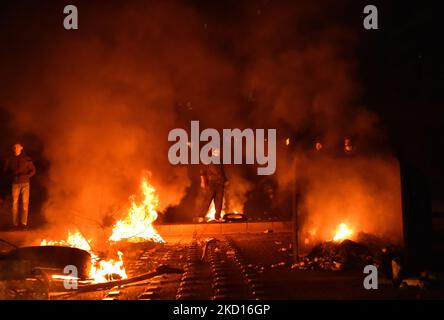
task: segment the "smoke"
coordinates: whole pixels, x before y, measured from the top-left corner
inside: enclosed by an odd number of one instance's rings
[[[307,141],[322,140],[325,150],[334,153],[344,136],[351,136],[362,151],[380,150],[381,134],[375,117],[359,104],[360,89],[356,77],[354,47],[357,40],[351,30],[340,23],[345,4],[329,1],[314,4],[303,1],[274,2],[268,1],[227,2],[228,13],[210,9],[211,5],[175,1],[153,2],[124,1],[91,3],[79,1],[79,31],[66,31],[61,27],[60,14],[64,5],[41,8],[41,4],[35,4],[36,10],[11,11],[9,30],[16,30],[16,41],[7,52],[2,53],[1,66],[4,76],[0,81],[6,93],[1,103],[7,107],[13,116],[14,126],[34,134],[43,141],[45,158],[49,160],[48,201],[43,209],[47,219],[54,224],[79,223],[102,220],[104,216],[116,214],[125,204],[130,194],[138,192],[141,175],[146,170],[151,171],[151,181],[158,192],[161,209],[180,203],[190,182],[185,167],[169,165],[167,157],[169,145],[167,139],[168,131],[176,127],[189,128],[189,120],[201,120],[202,127],[225,128],[278,128],[279,139],[292,138],[291,147],[278,147],[278,170],[275,177],[282,192],[290,193],[292,178],[291,171],[296,159],[305,158],[312,150],[306,147]],[[373,189],[375,185],[385,187],[385,178],[390,180],[390,190],[394,189],[389,157],[387,162],[369,159],[359,162],[358,170],[338,171],[326,181],[320,169],[337,163],[312,162],[296,176],[298,180],[308,180],[306,205],[313,218],[335,214],[329,205],[323,206],[326,192],[342,181],[339,176],[351,178],[337,189],[349,190],[351,184]],[[244,173],[251,168],[231,171],[232,182],[227,192],[231,208],[243,205],[253,184]],[[374,175],[364,180],[360,175],[368,164],[375,166]],[[367,207],[389,200],[382,194],[380,199],[365,202]],[[359,201],[363,199],[341,196],[334,201]],[[369,189],[356,187],[354,192],[364,196]],[[380,221],[387,212],[379,209],[375,214]]]
[[[399,241],[402,237],[399,165],[390,154],[376,115],[368,111],[359,101],[361,90],[357,76],[357,61],[354,55],[357,42],[353,29],[339,23],[331,23],[340,15],[341,5],[336,2],[330,4],[333,8],[327,15],[320,10],[325,7],[299,3],[288,4],[267,12],[256,18],[249,41],[246,45],[250,51],[244,85],[245,94],[250,96],[252,106],[249,120],[258,125],[280,127],[280,150],[278,154],[278,170],[276,175],[281,191],[289,194],[300,193],[299,214],[302,237],[313,235],[322,240],[331,239],[339,223],[346,222],[357,232],[366,232],[389,238],[393,241]],[[351,139],[353,147],[352,155],[345,154],[343,144],[346,137]],[[315,142],[322,143],[322,148],[319,152],[315,151]],[[285,147],[284,142],[288,136],[290,144]]]
[[[305,180],[300,190],[304,192],[302,204],[300,208],[300,215],[303,226],[301,234],[304,239],[332,239],[339,224],[346,223],[354,232],[354,238],[361,232],[376,235],[384,239],[394,242],[399,242],[402,234],[402,226],[400,219],[401,200],[399,170],[397,161],[393,158],[380,156],[376,157],[357,156],[353,158],[316,155],[310,158],[305,158],[298,163],[297,167],[305,171],[298,175]]]
[[[247,196],[249,191],[253,190],[252,182],[247,179],[242,171],[236,166],[231,166],[229,172],[229,176],[227,177],[229,182],[225,188],[224,195],[225,199],[224,208],[225,212],[229,213],[238,212],[240,213],[245,212],[244,207],[247,200]]]
[[[170,166],[167,159],[168,143],[166,138],[169,130],[177,126],[174,107],[177,94],[173,84],[177,73],[188,73],[189,63],[200,53],[199,43],[192,34],[194,26],[187,21],[194,21],[194,14],[187,9],[179,6],[146,5],[106,7],[84,5],[81,29],[78,34],[44,29],[57,40],[43,45],[41,50],[25,58],[33,60],[19,79],[14,78],[16,86],[8,104],[14,117],[14,126],[34,133],[45,143],[44,155],[51,163],[48,182],[49,199],[44,209],[48,221],[55,224],[100,222],[103,216],[113,214],[124,206],[131,194],[139,192],[140,179],[144,170],[150,171],[152,182],[159,194],[160,210],[169,205],[177,204],[189,183],[185,168]],[[95,24],[94,14],[100,14],[109,19],[107,24]],[[171,28],[170,21],[176,21],[177,27],[164,34],[165,29]],[[150,13],[148,17],[143,14],[141,8]],[[183,52],[178,53],[180,46]]]

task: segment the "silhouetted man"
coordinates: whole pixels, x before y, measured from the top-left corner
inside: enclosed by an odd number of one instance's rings
[[[23,147],[20,143],[16,143],[13,147],[14,155],[6,161],[4,171],[12,178],[12,220],[14,228],[19,228],[19,221],[20,219],[20,227],[26,228],[28,220],[29,192],[30,194],[30,178],[35,174],[36,170],[31,158],[23,153]],[[20,195],[22,202],[22,213],[19,220],[19,202]]]
[[[215,220],[220,221],[223,202],[224,192],[224,185],[227,180],[225,174],[223,166],[221,159],[220,160],[220,164],[216,164],[212,163],[202,165],[201,172],[200,171],[201,179],[201,187],[204,191],[203,200],[203,204],[202,211],[200,215],[201,217],[205,217],[206,213],[207,213],[212,201],[214,200],[215,212]],[[214,157],[220,157],[220,149],[215,149],[212,153]]]

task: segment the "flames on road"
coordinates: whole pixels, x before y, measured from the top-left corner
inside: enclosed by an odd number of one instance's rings
[[[205,221],[210,222],[215,220],[215,213],[216,213],[214,201],[212,201],[210,206],[205,217]],[[230,211],[230,213],[239,213],[243,211],[239,209],[235,209],[235,210]],[[223,218],[226,213],[227,213],[223,208],[221,211],[221,218]],[[239,205],[235,207],[241,207]]]
[[[116,277],[116,274],[121,279],[126,279],[127,277],[123,262],[123,255],[121,252],[117,252],[118,256],[118,260],[110,259],[109,260],[101,259],[99,257],[92,249],[89,241],[78,231],[74,232],[68,231],[68,236],[66,240],[57,241],[53,240],[42,240],[40,244],[42,246],[64,246],[76,248],[84,250],[90,253],[91,257],[91,263],[90,278],[97,283],[106,282],[110,280],[110,277]],[[57,279],[57,276],[53,277]]]
[[[142,178],[141,189],[143,199],[139,204],[136,200],[135,194],[130,197],[131,205],[128,214],[124,219],[120,220],[114,225],[112,233],[108,240],[114,242],[124,240],[131,242],[152,241],[161,243],[165,242],[155,229],[153,223],[158,217],[157,211],[158,199],[155,188],[150,184],[145,176]],[[116,277],[116,275],[121,279],[125,279],[128,277],[124,266],[123,257],[123,253],[119,251],[117,253],[118,258],[114,259],[101,259],[93,250],[91,246],[91,241],[86,239],[79,231],[74,232],[68,231],[68,235],[66,240],[42,240],[40,246],[66,246],[81,249],[90,253],[91,257],[91,263],[90,278],[97,283],[106,282]]]
[[[112,229],[112,232],[108,239],[109,242],[115,242],[124,240],[130,242],[154,241],[160,243],[165,242],[155,229],[153,224],[158,217],[157,209],[159,203],[158,196],[154,187],[150,184],[146,175],[144,175],[140,184],[141,194],[137,197],[135,194],[130,197],[131,204],[125,217],[115,223]],[[40,245],[45,246],[53,245],[60,246],[66,246],[81,249],[90,253],[91,257],[91,264],[90,277],[92,281],[97,283],[106,282],[116,278],[125,279],[128,277],[125,269],[122,252],[118,251],[117,256],[113,259],[102,259],[94,251],[91,245],[91,241],[86,239],[84,235],[79,231],[69,232],[66,240],[42,240]],[[341,241],[353,237],[354,231],[345,223],[340,223],[334,232],[333,241]],[[214,220],[215,212],[214,202],[212,202],[206,216],[206,221],[210,221]],[[221,211],[221,217],[225,215],[225,211]],[[233,210],[233,212],[238,212],[238,210]]]
[[[158,234],[153,225],[153,222],[157,219],[158,215],[156,210],[158,206],[158,197],[154,188],[148,181],[146,177],[143,177],[141,187],[143,199],[140,203],[136,203],[135,196],[131,196],[131,206],[128,214],[124,219],[120,220],[114,225],[112,234],[109,238],[110,241],[119,241],[125,239],[131,242],[139,242],[149,240],[162,243],[165,242],[162,237]]]

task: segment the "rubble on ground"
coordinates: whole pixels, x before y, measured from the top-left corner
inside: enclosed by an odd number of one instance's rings
[[[362,270],[365,266],[370,264],[378,266],[384,273],[391,273],[391,261],[398,253],[398,247],[384,245],[384,242],[375,238],[371,238],[362,236],[358,242],[347,239],[339,242],[331,241],[323,242],[317,245],[304,257],[297,263],[293,264],[292,269],[301,270],[326,270],[330,271],[351,270]]]

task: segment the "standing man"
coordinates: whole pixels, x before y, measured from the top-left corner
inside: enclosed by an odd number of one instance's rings
[[[5,173],[12,178],[12,220],[14,228],[27,228],[30,185],[30,178],[35,174],[36,170],[31,158],[23,153],[23,144],[17,143],[13,145],[13,151],[14,155],[6,161],[4,169]],[[19,200],[21,195],[22,207],[22,215],[19,220]],[[20,227],[19,225],[19,221],[20,219]]]
[[[201,217],[205,217],[207,213],[212,201],[214,200],[215,212],[215,221],[219,222],[223,220],[221,220],[221,214],[223,202],[224,192],[224,185],[227,180],[225,174],[221,158],[218,164],[213,163],[203,164],[200,173],[201,183],[201,187],[204,193],[203,196],[203,205],[202,210],[200,214]],[[214,149],[212,153],[213,157],[216,157],[220,158],[220,149]]]

